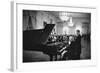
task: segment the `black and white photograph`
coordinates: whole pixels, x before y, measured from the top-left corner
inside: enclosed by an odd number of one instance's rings
[[[69,61],[86,60],[91,60],[91,13],[81,12],[73,12],[65,10],[66,11],[57,11],[39,10],[29,10],[23,9],[22,12],[22,37],[23,49],[22,53],[23,55],[22,59],[23,63],[40,62],[45,62],[62,61]]]
[[[98,33],[93,30],[96,30],[96,8],[94,7],[75,6],[65,5],[57,5],[39,4],[35,4],[31,2],[13,2],[12,14],[12,38],[11,63],[11,69],[14,71],[29,71],[38,70],[57,69],[75,67],[79,67],[92,66],[96,65],[97,61],[97,57],[96,53],[97,49],[95,48],[97,43],[94,42],[96,42],[95,37],[95,33]]]

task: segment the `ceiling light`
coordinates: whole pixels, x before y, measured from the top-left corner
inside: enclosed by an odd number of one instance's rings
[[[69,20],[68,26],[72,26],[70,27],[74,26],[73,22],[72,21],[72,17],[70,17],[70,22]]]
[[[67,12],[63,12],[59,13],[59,16],[62,21],[66,21],[70,18],[67,16]]]

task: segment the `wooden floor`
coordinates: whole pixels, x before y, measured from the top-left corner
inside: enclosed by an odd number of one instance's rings
[[[50,57],[42,52],[37,51],[33,51],[25,50],[23,52],[23,61],[26,62],[35,62],[48,61],[50,60]]]

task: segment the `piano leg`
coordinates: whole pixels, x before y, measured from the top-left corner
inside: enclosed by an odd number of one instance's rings
[[[50,61],[53,61],[53,55],[50,55]]]
[[[62,59],[62,55],[60,53],[60,61]]]
[[[55,61],[57,61],[57,55],[55,55]]]
[[[50,55],[50,61],[54,61],[52,60],[57,61],[57,55]]]

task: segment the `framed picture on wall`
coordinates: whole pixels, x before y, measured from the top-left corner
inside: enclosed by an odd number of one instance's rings
[[[12,11],[11,9],[12,15],[12,25],[11,23],[12,29],[12,36],[11,34],[12,40],[12,44],[11,55],[12,53],[11,62],[11,69],[14,71],[29,70],[40,69],[44,69],[65,68],[70,67],[89,66],[96,65],[96,49],[94,45],[95,43],[91,41],[95,41],[93,38],[95,32],[93,30],[95,29],[96,21],[96,8],[90,7],[80,7],[70,6],[52,5],[48,5],[36,4],[28,2],[29,3],[23,2],[12,2],[11,5]]]

